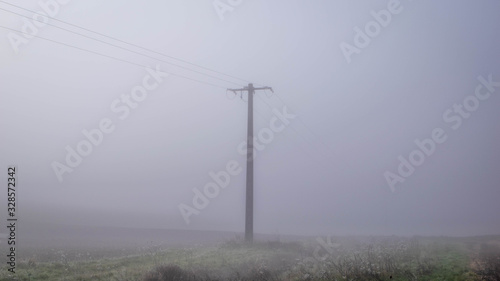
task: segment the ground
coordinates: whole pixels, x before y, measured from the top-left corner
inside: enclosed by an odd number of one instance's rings
[[[97,280],[129,281],[158,280],[176,280],[174,279],[163,279],[165,274],[173,274],[172,270],[180,272],[186,276],[184,280],[497,280],[500,261],[500,237],[487,236],[483,237],[454,238],[446,237],[392,237],[335,237],[323,238],[331,247],[327,249],[314,238],[305,238],[298,241],[282,241],[278,238],[257,241],[250,245],[236,237],[219,242],[187,245],[168,245],[149,242],[139,247],[71,247],[67,245],[63,248],[38,246],[19,250],[15,275],[9,272],[4,264],[0,269],[0,281],[9,280],[66,280],[70,281]]]

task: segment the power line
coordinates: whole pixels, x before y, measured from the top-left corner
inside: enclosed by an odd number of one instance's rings
[[[326,167],[318,161],[321,160],[326,161],[327,164],[331,166],[332,164],[325,154],[324,152],[319,151],[317,146],[310,141],[301,133],[290,124],[290,127],[294,133],[302,139],[306,143],[312,148],[312,154],[301,147],[302,151],[308,155],[318,166],[324,169]],[[302,124],[315,138],[319,140],[319,141],[329,153],[331,152],[328,146],[315,134],[314,134],[300,118],[298,114],[296,117]],[[272,108],[270,104],[262,98],[263,97],[258,96],[262,102],[266,104],[268,108],[272,111]],[[274,92],[273,92],[280,100],[285,106],[287,106],[285,102]],[[293,112],[293,109],[289,109]]]
[[[297,118],[299,121],[309,132],[311,134],[319,140],[322,144],[324,146],[328,148],[328,147],[317,134],[306,125],[304,121],[303,122],[299,115],[297,115]],[[281,102],[284,105],[288,107],[293,111],[294,111],[293,108],[291,108],[286,104],[280,96],[276,93],[275,95]]]
[[[3,3],[32,13],[37,14],[68,25],[105,37],[137,48],[150,52],[178,61],[209,71],[235,79],[248,83],[247,79],[240,78],[236,76],[231,75],[215,70],[178,58],[159,52],[153,50],[133,43],[127,42],[123,40],[98,32],[89,29],[55,18],[37,12],[23,7],[19,6],[0,0]],[[237,84],[232,82],[230,83]]]
[[[237,85],[239,84],[223,79],[182,66],[163,60],[132,50],[98,39],[61,27],[48,23],[46,23],[38,19],[32,19],[54,27],[86,38],[96,41],[140,55],[160,61],[169,64],[189,70],[210,77]],[[47,40],[52,42],[61,44],[82,50],[91,52],[95,54],[122,61],[131,63],[128,61],[101,54],[81,48],[49,39],[37,36],[33,36],[35,37]],[[208,84],[214,86],[223,88],[222,87],[214,84],[186,77],[178,74],[170,73],[170,74],[194,81]],[[6,9],[0,8],[2,10],[29,19],[29,17]],[[38,14],[38,13],[0,0],[0,2],[8,4],[19,8],[25,10]],[[87,30],[96,34],[102,35],[103,34],[89,30]],[[27,34],[23,32],[11,29],[16,32]],[[141,64],[133,63],[131,64],[142,66]],[[56,20],[58,19],[46,16],[52,19]],[[86,30],[87,29],[76,26],[79,28]],[[67,24],[72,25],[63,21],[60,21]],[[114,40],[121,41],[113,38],[109,37]],[[285,106],[286,104],[280,99]],[[269,104],[265,103],[269,106],[270,108]]]
[[[314,144],[310,142],[307,138],[292,126],[290,128],[301,138],[312,147],[314,148],[315,146]],[[259,96],[258,97],[262,102],[266,104],[268,108],[272,111],[273,110],[270,104],[263,98]],[[297,119],[302,123],[303,123],[303,126],[307,128],[308,127],[301,121],[300,121],[299,117],[297,114]],[[319,137],[315,135],[312,131],[309,130],[312,135],[318,139],[319,139]],[[321,140],[320,138],[320,141],[322,144],[328,148]],[[282,103],[286,106],[287,106],[284,102],[280,99]],[[276,94],[274,91],[273,94]],[[278,98],[280,97],[276,95]],[[294,110],[292,109],[291,109],[292,111]]]
[[[132,43],[99,32],[86,28],[46,15],[40,13],[23,7],[0,0],[0,2],[17,8],[26,11],[43,16],[50,19],[87,31],[131,46],[150,52],[166,57],[209,71],[222,75],[248,83],[250,82],[245,79],[235,76],[231,75],[212,69],[172,56]],[[128,49],[94,38],[57,26],[47,23],[47,24],[85,37],[94,40],[116,47],[145,56],[167,63],[183,68],[187,69],[194,72],[200,73],[200,72],[181,66],[155,58],[145,54],[141,53]],[[299,118],[299,120],[310,133],[317,137],[315,133]],[[16,14],[27,18],[26,16],[10,11],[3,9],[2,10]],[[231,82],[220,78],[216,78],[223,81],[238,85],[237,83]],[[281,102],[285,105],[288,105],[277,95],[276,95]],[[201,73],[204,75],[215,78],[216,77],[206,74]],[[195,81],[200,82],[199,80],[191,79],[192,78],[185,78]],[[180,74],[176,76],[182,77]],[[262,86],[257,83],[254,84]],[[41,21],[36,19],[34,20]]]
[[[310,129],[300,117],[298,114],[297,117],[298,120],[307,130],[312,135],[317,139],[319,140],[322,145],[326,148],[329,148],[327,144],[323,142],[323,141],[314,131]],[[283,99],[276,93],[273,92],[273,95],[277,97],[281,103],[289,108],[292,112],[296,112],[295,110],[285,103]],[[309,143],[309,141],[308,141],[294,129],[292,128],[296,133],[302,137],[305,141]],[[270,105],[261,98],[261,100],[267,104],[269,108],[271,108]],[[257,82],[256,85],[263,86],[259,84]]]
[[[291,129],[307,143],[312,147],[314,147],[314,144],[312,143],[300,133],[292,126],[290,126]],[[265,101],[262,97],[258,96],[258,98],[260,98],[263,103],[265,103],[270,110],[273,111],[273,109],[270,104]]]
[[[0,2],[23,10],[49,18],[53,20],[102,36],[125,44],[169,58],[216,73],[245,82],[249,82],[248,80],[218,71],[178,58],[132,43],[95,31],[46,15],[40,13],[29,9],[0,0]],[[201,74],[209,77],[233,84],[238,85],[237,83],[208,74],[195,70],[176,64],[139,52],[132,50],[92,37],[61,27],[48,23],[46,23],[38,19],[32,19],[71,33],[112,46],[118,48],[153,59]],[[203,83],[217,87],[224,88],[218,85],[194,79],[179,74],[169,73],[179,77],[198,82]],[[297,116],[299,121],[310,133],[320,140],[324,146],[328,147],[302,120],[299,116]],[[1,8],[0,9],[29,19],[28,17],[18,13]],[[284,105],[288,106],[277,93],[276,96]],[[50,41],[50,39],[42,38],[38,36],[34,36],[36,37]],[[65,45],[83,50],[83,49],[65,44]],[[125,62],[125,60],[114,58],[121,61]],[[112,58],[112,56],[102,55],[107,57]],[[96,54],[103,55],[95,52],[94,52]],[[20,31],[14,30],[12,30],[18,32]],[[51,41],[56,43],[56,41]]]
[[[76,32],[68,29],[51,24],[38,19],[32,19],[62,30],[81,36],[86,38],[106,44],[129,52],[137,54],[156,60],[172,65],[178,67],[203,75],[216,79],[236,85],[240,85],[240,84],[208,74],[204,73],[200,71],[194,70],[184,66],[166,61],[143,53],[139,52],[114,44],[95,38]],[[23,15],[6,9],[0,8],[2,10],[29,19],[29,17]]]
[[[235,76],[231,75],[215,70],[193,63],[189,62],[185,60],[161,53],[145,47],[132,43],[86,28],[46,15],[40,13],[23,7],[0,0],[0,2],[17,8],[26,11],[36,14],[41,15],[50,19],[87,31],[131,46],[169,58],[194,66],[216,73],[248,83],[250,82],[245,79]],[[175,64],[138,52],[113,44],[66,29],[49,23],[46,24],[81,36],[112,46],[122,49],[157,60],[176,66],[217,79],[237,85],[239,84],[221,78],[215,77],[211,75],[194,70]],[[299,117],[299,122],[301,122],[311,134],[316,135]],[[29,18],[21,14],[0,8],[2,10],[27,18]],[[289,106],[277,95],[276,95],[283,104]],[[32,18],[35,20],[42,22],[42,21]],[[199,80],[192,80],[199,82]],[[256,85],[262,86],[257,83]],[[176,76],[183,77],[178,75]]]
[[[69,47],[90,53],[104,57],[116,60],[137,66],[148,68],[149,66],[122,59],[104,54],[83,48],[50,39],[36,35],[29,34],[24,32],[7,27],[3,26],[0,26],[0,28],[8,29],[9,30],[22,34],[28,35],[34,37],[51,42]],[[167,72],[171,75],[175,76],[200,83],[206,84],[209,85],[220,88],[227,89],[224,87],[208,82],[199,80],[182,75],[170,72]]]

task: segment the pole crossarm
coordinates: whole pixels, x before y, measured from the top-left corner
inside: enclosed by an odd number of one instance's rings
[[[273,94],[274,92],[272,88],[273,87],[269,87],[265,86],[267,87],[254,88],[254,90],[270,90]]]
[[[227,91],[230,91],[235,93],[237,92],[248,91],[249,89],[249,88],[247,85],[246,87],[239,89],[227,89]],[[271,88],[273,87],[262,87],[258,88],[253,88],[253,90],[269,90],[274,93],[273,89]]]

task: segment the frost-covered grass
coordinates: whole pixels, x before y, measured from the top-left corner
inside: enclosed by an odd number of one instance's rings
[[[185,281],[194,280],[373,280],[481,280],[479,275],[487,271],[494,273],[496,269],[486,269],[481,261],[477,262],[474,258],[482,257],[473,249],[483,249],[485,244],[481,242],[475,247],[453,239],[433,238],[411,238],[385,237],[367,239],[339,238],[333,239],[340,245],[325,255],[326,251],[322,252],[322,259],[314,258],[314,251],[319,247],[315,240],[304,242],[281,242],[277,241],[257,242],[251,245],[235,240],[228,241],[219,245],[170,248],[152,247],[148,249],[142,249],[139,253],[122,255],[115,251],[116,257],[86,250],[79,253],[75,250],[65,252],[64,250],[52,251],[52,256],[45,254],[44,260],[35,254],[28,258],[21,258],[17,263],[15,275],[9,275],[5,266],[0,268],[0,281],[7,280],[75,280],[152,281],[175,280],[166,278],[174,275],[183,277]],[[489,261],[497,261],[500,251],[491,251],[492,247],[487,247]],[[473,261],[482,266],[480,270],[472,267]],[[93,254],[102,258],[92,258]]]

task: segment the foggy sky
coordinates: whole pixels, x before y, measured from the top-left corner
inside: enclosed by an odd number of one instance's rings
[[[400,13],[393,14],[390,23],[348,62],[339,45],[344,42],[354,46],[355,27],[363,29],[373,18],[370,12],[386,9],[391,1],[244,1],[220,19],[211,1],[85,1],[71,0],[55,15],[58,19],[252,82],[259,86],[273,86],[276,95],[259,91],[255,97],[255,132],[268,127],[274,110],[283,111],[284,106],[296,116],[255,158],[255,232],[281,234],[321,234],[476,235],[500,233],[500,182],[499,87],[470,114],[456,130],[451,127],[459,121],[445,121],[443,114],[475,93],[479,76],[500,82],[500,42],[498,35],[500,3],[496,1],[400,1]],[[136,63],[216,84],[220,88],[169,75],[123,120],[111,108],[112,102],[140,84],[149,72],[144,68],[32,37],[15,54],[8,37],[10,30],[0,28],[0,156],[1,168],[15,163],[19,168],[19,217],[25,221],[56,223],[185,229],[244,231],[245,159],[237,148],[246,138],[247,98],[233,97],[224,88],[243,88],[248,82],[220,76],[237,84],[218,80],[81,37],[47,25],[39,28],[37,35]],[[222,171],[232,159],[243,169],[198,215],[192,215],[187,226],[179,210],[179,204],[193,205],[194,188],[201,189],[212,180],[208,173]],[[51,165],[55,161],[65,164],[66,146],[74,147],[85,138],[81,131],[98,128],[102,118],[111,119],[114,127],[72,173],[65,173],[60,183]],[[400,155],[407,159],[417,146],[413,141],[431,138],[435,128],[441,128],[447,137],[404,182],[397,183],[393,193],[384,176],[387,171],[397,174]],[[20,30],[24,23],[21,17],[0,10],[0,25]],[[53,24],[129,48],[125,45],[50,19]],[[9,1],[28,9],[41,11],[38,1]],[[0,7],[32,17],[31,13],[0,3]],[[195,67],[152,53],[147,54],[190,68]],[[6,192],[0,192],[0,206],[6,206]],[[0,177],[5,184],[7,175],[3,172]]]

